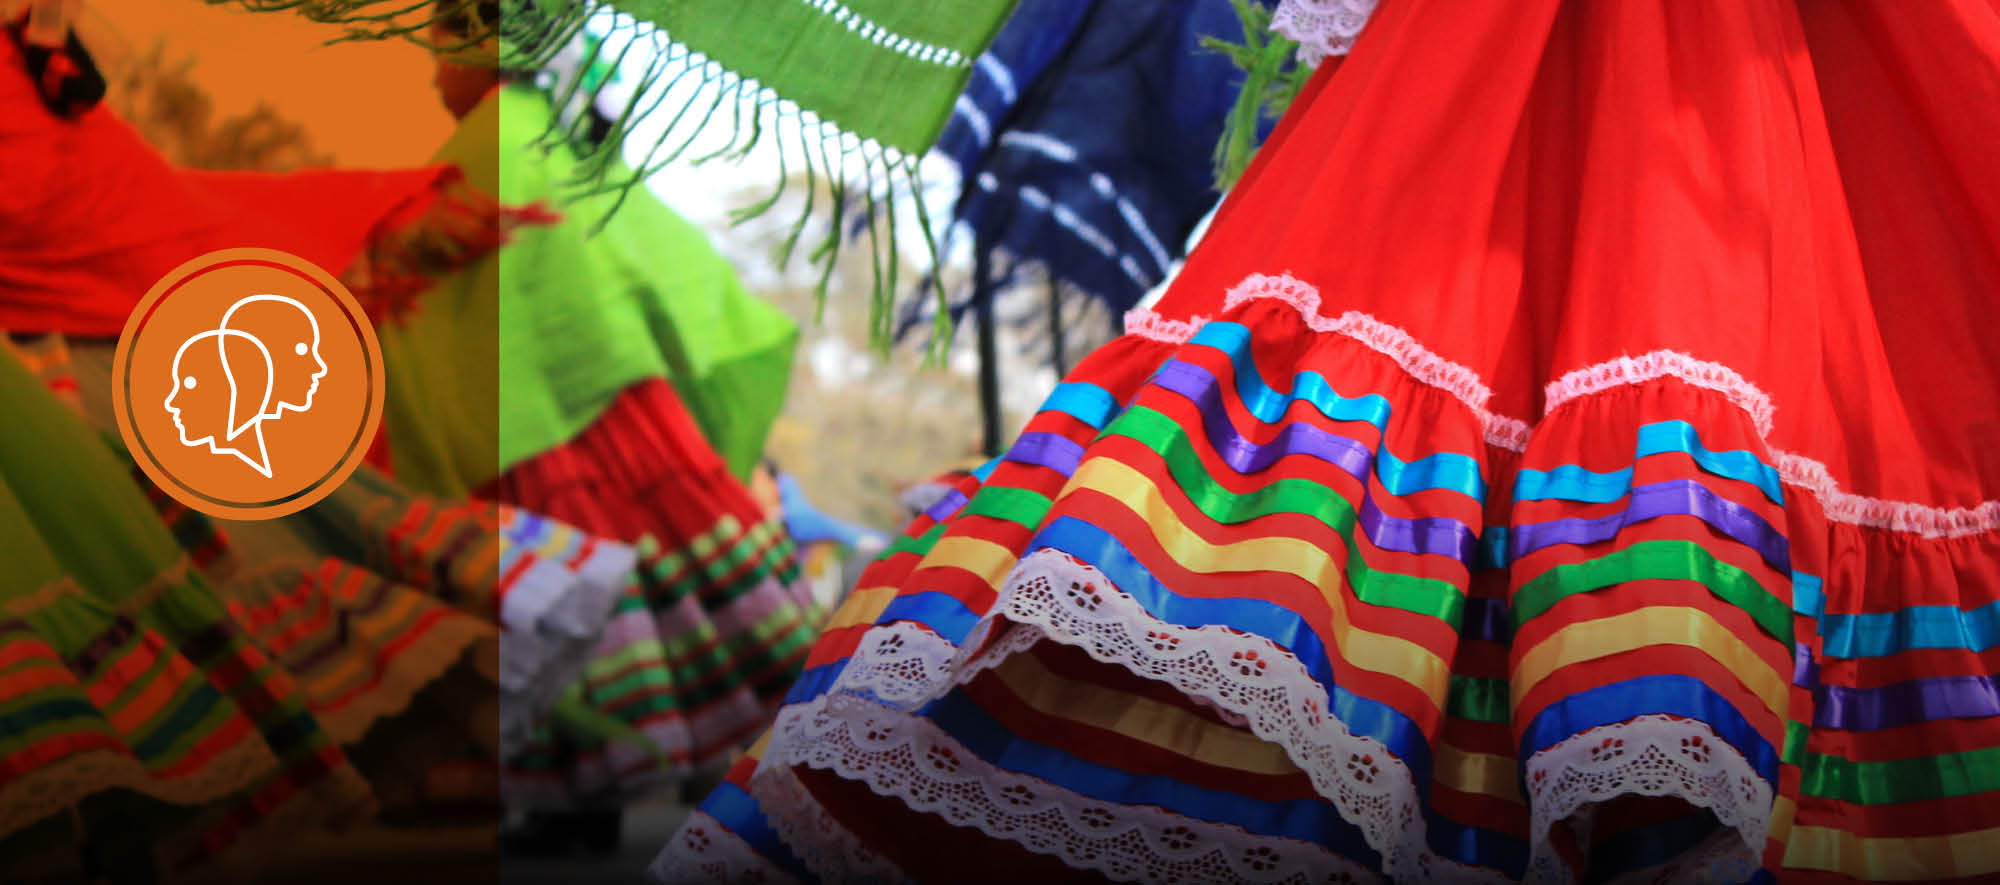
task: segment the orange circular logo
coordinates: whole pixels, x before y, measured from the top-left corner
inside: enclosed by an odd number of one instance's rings
[[[134,459],[159,487],[189,507],[216,517],[251,521],[287,515],[321,500],[348,477],[363,459],[381,419],[385,386],[380,345],[358,302],[335,278],[301,258],[271,249],[243,248],[212,252],[181,265],[153,286],[129,318],[119,340],[113,366],[113,399],[119,429]]]

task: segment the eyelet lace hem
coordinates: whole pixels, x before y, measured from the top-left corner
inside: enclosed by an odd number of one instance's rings
[[[968,751],[927,720],[846,694],[829,694],[786,710],[775,728],[770,751],[753,780],[753,789],[787,841],[816,874],[832,881],[891,881],[902,876],[835,825],[831,834],[813,819],[825,816],[791,777],[788,766],[803,765],[833,772],[921,811],[1061,859],[1065,864],[1125,881],[1222,881],[1281,883],[1377,881],[1373,874],[1308,842],[1253,834],[1233,826],[1184,817],[1153,807],[1106,803],[992,766]]]
[[[1770,783],[1757,775],[1743,757],[1700,721],[1661,715],[1649,715],[1584,731],[1534,755],[1526,765],[1531,814],[1529,877],[1541,881],[1571,881],[1570,872],[1551,848],[1550,832],[1553,825],[1591,806],[1623,795],[1672,796],[1713,812],[1722,826],[1735,832],[1734,854],[1706,843],[1695,867],[1758,869],[1774,798]],[[1587,811],[1578,828],[1580,839],[1588,840],[1589,815]]]
[[[1081,648],[1097,660],[1118,665],[1245,718],[1252,733],[1285,749],[1291,759],[1382,856],[1384,873],[1394,879],[1429,880],[1449,866],[1460,877],[1480,878],[1484,873],[1436,858],[1427,850],[1414,781],[1405,764],[1374,739],[1352,734],[1328,709],[1327,693],[1301,662],[1266,639],[1220,627],[1188,628],[1162,623],[1092,567],[1058,551],[1044,549],[1023,558],[995,605],[994,613],[1038,629],[1050,638]]]
[[[770,883],[792,883],[796,880],[759,855],[738,836],[705,812],[697,810],[692,813],[648,868],[648,876],[659,885],[699,882],[763,885]]]

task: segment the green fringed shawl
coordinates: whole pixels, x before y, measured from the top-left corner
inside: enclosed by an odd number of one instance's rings
[[[969,76],[972,61],[989,44],[1014,4],[1011,0],[614,0],[612,7],[663,30],[670,39],[706,56],[737,75],[861,138],[912,155],[921,155],[934,144]]]
[[[796,325],[778,309],[750,294],[700,231],[641,188],[614,219],[593,235],[592,220],[614,196],[603,194],[568,203],[560,223],[516,229],[511,243],[488,258],[439,282],[407,316],[385,324],[381,331],[388,367],[390,448],[399,479],[432,494],[463,495],[525,459],[568,441],[592,423],[622,389],[645,378],[669,379],[710,442],[739,477],[747,479],[783,403],[798,335]],[[550,200],[578,162],[567,146],[535,147],[553,114],[546,96],[532,89],[510,86],[477,108],[436,158],[465,168],[469,182],[511,206]]]
[[[973,66],[1011,12],[1016,0],[500,0],[500,65],[511,70],[542,70],[601,13],[614,13],[617,49],[591,43],[585,68],[624,61],[628,52],[646,65],[621,108],[605,109],[617,119],[603,147],[578,161],[570,194],[617,193],[617,198],[596,207],[598,223],[619,210],[637,182],[682,157],[698,135],[713,127],[729,127],[729,148],[688,162],[740,157],[761,140],[775,140],[783,167],[778,176],[804,172],[807,204],[780,254],[788,262],[810,215],[828,218],[824,233],[805,253],[820,270],[822,300],[839,254],[866,241],[875,279],[871,300],[877,342],[887,345],[890,307],[900,283],[895,248],[895,206],[921,193],[917,160],[934,145]],[[344,28],[343,39],[376,39],[419,35],[428,17],[477,5],[473,0],[208,0],[258,11],[288,11]],[[643,119],[662,123],[661,134],[635,170],[620,162],[625,139]],[[606,87],[601,81],[559,86],[558,105],[595,98]],[[790,183],[782,180],[770,199],[736,213],[741,220],[769,210]],[[695,79],[707,87],[689,98],[664,101],[674,88]],[[790,138],[768,122],[788,115],[803,135]],[[550,141],[575,141],[584,120],[565,125]],[[937,246],[923,211],[915,213],[935,259]]]

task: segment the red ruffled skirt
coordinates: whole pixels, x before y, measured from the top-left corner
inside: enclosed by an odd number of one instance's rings
[[[817,610],[778,515],[764,510],[712,449],[666,380],[653,378],[626,389],[573,441],[514,466],[482,493],[639,547],[639,581],[617,605],[573,696],[643,736],[651,743],[580,736],[545,727],[503,771],[503,788],[518,806],[557,808],[614,801],[720,762],[763,728],[795,676],[816,630]]]
[[[744,761],[663,854],[660,875],[966,878],[1260,881],[1677,878],[1695,881],[1963,880],[2000,875],[2000,447],[2000,341],[1987,317],[2000,281],[2000,10],[1980,2],[1387,1],[1339,68],[1318,73],[1161,303],[1072,372],[1001,461],[930,507],[838,612],[758,758]]]

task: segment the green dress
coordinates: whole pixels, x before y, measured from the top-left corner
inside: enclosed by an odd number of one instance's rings
[[[444,496],[474,492],[518,463],[570,441],[597,419],[620,392],[641,381],[665,377],[738,480],[747,480],[783,402],[798,334],[794,323],[774,307],[752,296],[699,231],[642,188],[635,188],[599,231],[616,198],[610,193],[566,202],[565,185],[578,177],[579,158],[567,145],[537,145],[553,114],[546,95],[529,87],[511,86],[498,90],[466,117],[434,161],[460,165],[469,184],[511,206],[539,203],[563,215],[557,224],[516,227],[507,246],[438,281],[412,308],[379,325],[390,380],[386,419],[396,476],[416,489]]]

